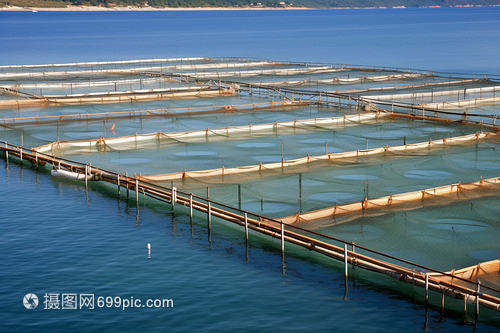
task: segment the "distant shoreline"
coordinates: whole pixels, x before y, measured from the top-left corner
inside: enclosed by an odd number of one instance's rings
[[[223,10],[286,10],[309,9],[313,9],[315,8],[297,7],[276,8],[274,7],[199,7],[164,7],[160,8],[154,7],[121,6],[110,8],[95,6],[81,6],[59,7],[18,7],[13,6],[9,7],[4,7],[0,8],[0,11],[66,11],[70,12],[77,11],[200,11]]]
[[[26,7],[8,6],[6,7],[0,7],[0,11],[66,11],[70,12],[77,11],[206,11],[223,10],[227,11],[236,10],[302,10],[325,9],[397,9],[414,8],[412,7],[344,7],[321,8],[301,7],[176,7],[178,8],[170,7],[161,7],[163,8],[151,7],[125,6],[119,6],[110,8],[95,6],[80,6],[58,7]],[[461,6],[446,7],[436,6],[417,7],[420,8],[459,8],[482,7],[498,7],[499,5],[484,6],[478,5],[463,5]]]

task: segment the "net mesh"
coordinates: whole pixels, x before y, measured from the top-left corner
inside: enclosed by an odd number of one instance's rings
[[[486,284],[498,287],[498,257],[498,178],[500,174],[500,148],[496,131],[497,95],[498,82],[491,79],[460,76],[446,77],[420,71],[313,64],[293,64],[266,60],[187,58],[183,59],[152,59],[139,61],[22,66],[0,66],[0,102],[5,104],[0,121],[3,125],[0,134],[3,140],[29,147],[39,147],[39,151],[125,173],[163,185],[171,186],[203,196],[209,186],[211,199],[242,209],[276,218],[288,217],[297,225],[442,270],[472,266],[453,273],[469,279],[478,277]],[[425,120],[376,115],[367,111],[378,107],[404,116],[431,116]],[[430,121],[437,114],[457,123],[439,123]],[[352,212],[334,215],[332,211],[345,209],[352,204]],[[309,102],[276,108],[274,103]],[[54,102],[41,107],[38,103],[43,97]],[[480,126],[458,126],[472,119]],[[271,103],[258,111],[254,106],[261,103]],[[170,100],[157,95],[169,92]]]

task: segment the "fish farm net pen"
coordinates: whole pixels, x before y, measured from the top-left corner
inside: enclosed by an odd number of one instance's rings
[[[181,194],[187,196],[191,196],[199,201],[217,205],[217,206],[234,211],[244,215],[245,214],[256,217],[263,222],[271,222],[279,224],[284,224],[281,220],[266,217],[262,215],[243,210],[200,196],[178,190],[176,190],[177,194]],[[423,269],[429,271],[451,277],[461,281],[478,285],[478,282],[469,280],[419,264],[390,255],[356,244],[356,247],[371,253],[375,254]],[[39,158],[45,157],[46,161],[52,164],[54,168],[58,165],[71,165],[78,166],[82,169],[85,169],[85,165],[79,162],[59,158],[42,153],[40,153]],[[334,237],[286,223],[286,227],[309,233],[348,245],[353,245],[353,243]],[[116,176],[120,176],[122,181],[127,182],[127,186],[131,184],[128,179],[130,178],[135,179],[134,177],[130,177],[116,173],[112,171],[92,166],[92,172],[103,172],[110,175]],[[172,193],[173,189],[157,185],[157,184],[140,181],[139,185],[146,185],[150,188]],[[1,146],[0,149],[4,151],[4,146],[10,146],[18,150],[30,151],[30,150],[19,146],[0,141]],[[483,284],[481,288],[500,293],[500,290]],[[158,200],[157,195],[146,193],[144,194]],[[158,199],[162,202],[171,203],[166,199]],[[64,164],[59,163],[64,161]],[[310,244],[314,245],[314,242]]]
[[[414,111],[419,110],[430,113],[461,116],[467,115],[468,113],[445,110],[433,107],[427,107],[417,104],[380,100],[371,98],[368,96],[359,96],[342,93],[337,93],[329,91],[321,91],[319,92],[315,91],[294,89],[285,87],[277,89],[276,87],[242,82],[238,81],[221,81],[226,86],[231,86],[237,83],[239,91],[243,88],[250,89],[256,89],[257,88],[270,91],[275,91],[281,94],[295,95],[300,96],[310,96],[309,100],[315,97],[334,98],[356,102],[361,102],[376,105],[381,105],[407,109]],[[498,115],[486,114],[475,114],[469,114],[469,116],[496,119]],[[196,79],[199,81],[203,81],[203,79]],[[319,105],[323,102],[318,101]],[[389,110],[380,109],[388,112]]]
[[[0,148],[8,161],[39,165],[52,164],[51,176],[84,181],[104,181],[117,190],[119,201],[126,187],[127,199],[146,200],[163,212],[164,204],[187,207],[192,226],[193,210],[197,211],[196,218],[206,220],[210,238],[212,219],[244,227],[248,246],[248,230],[280,240],[284,263],[285,243],[302,248],[344,263],[346,280],[349,265],[384,274],[403,282],[425,288],[426,304],[429,290],[464,301],[464,314],[469,302],[500,312],[499,259],[495,236],[500,230],[498,223],[498,164],[500,160],[497,120],[500,75],[452,73],[398,67],[280,61],[266,59],[234,57],[194,57],[57,64],[0,66],[0,106],[2,110]]]

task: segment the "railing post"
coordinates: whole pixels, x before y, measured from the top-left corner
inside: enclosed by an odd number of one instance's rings
[[[348,255],[347,244],[344,244],[344,257],[345,273],[345,277],[347,281],[348,275]]]
[[[207,218],[209,233],[211,230],[211,203],[209,197],[209,187],[207,187]]]
[[[281,249],[283,255],[284,253],[284,223],[282,219],[281,221]]]
[[[476,301],[476,323],[479,315],[479,299],[481,294],[480,291],[481,282],[477,279],[478,285],[477,284]]]
[[[128,174],[129,173],[125,172],[126,182],[126,189],[127,199],[129,199],[129,185]]]
[[[444,289],[442,289],[442,297],[441,308],[442,306],[441,312],[441,316],[444,316],[444,312],[445,300],[445,296]]]
[[[190,202],[189,200],[190,208],[190,216],[191,222],[192,224],[193,212],[193,195],[194,194],[190,193]]]
[[[117,178],[117,183],[118,197],[120,197],[120,176],[118,173]]]
[[[210,201],[208,201],[207,214],[208,224],[208,228],[210,232],[211,229],[211,205]]]
[[[139,182],[137,178],[135,181],[135,192],[136,202],[140,201],[138,200],[139,198]]]
[[[425,301],[427,305],[428,302],[428,283],[429,285],[428,279],[428,275],[426,272],[425,277]]]
[[[174,203],[175,203],[177,198],[177,194],[176,191],[177,191],[176,187],[173,187],[171,191],[172,191],[171,195],[172,194],[171,200],[172,204],[172,208],[174,207]]]
[[[175,203],[174,185],[174,184],[173,180],[172,182],[171,180],[171,205],[172,211],[173,211]]]
[[[244,216],[245,232],[245,236],[247,243],[248,241],[248,222],[247,213],[245,213]]]
[[[468,295],[464,294],[464,299],[463,297],[464,303],[464,320],[466,319],[467,315],[467,296]]]

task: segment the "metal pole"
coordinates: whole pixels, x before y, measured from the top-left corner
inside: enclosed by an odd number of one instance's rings
[[[137,178],[135,181],[135,186],[136,200],[138,203],[139,195],[139,184],[138,184],[139,182]]]
[[[117,175],[117,183],[118,193],[118,197],[120,197],[120,175]]]
[[[174,187],[174,183],[175,182],[171,181],[171,206],[172,210],[174,209],[175,201]]]
[[[207,212],[208,228],[210,232],[211,229],[211,203],[209,199],[209,187],[207,187],[207,205],[208,203]]]
[[[194,194],[190,193],[190,216],[191,222],[192,224],[193,212],[193,195]]]
[[[428,302],[428,282],[429,284],[428,279],[428,275],[426,272],[425,277],[425,301],[427,305]]]
[[[21,165],[23,161],[22,155],[23,139],[23,131],[21,128],[21,142],[20,153]]]
[[[176,187],[172,187],[172,194],[171,192],[172,196],[171,198],[172,206],[172,210],[174,206],[174,202],[175,203],[177,199],[177,195],[176,191],[177,191]]]
[[[442,297],[441,307],[442,306],[441,312],[441,316],[444,316],[444,312],[445,296],[444,290],[443,288]]]
[[[245,232],[245,236],[247,243],[248,241],[248,224],[247,213],[245,213],[244,216]]]
[[[345,272],[345,276],[347,282],[348,272],[348,257],[347,248],[347,244],[344,244],[344,256]]]
[[[477,280],[478,282],[476,296],[476,323],[479,315],[479,299],[481,294],[480,291],[481,282],[478,280]]]
[[[126,188],[127,199],[129,199],[129,187],[128,174],[129,173],[125,172],[126,182],[127,183]]]
[[[466,305],[467,296],[468,295],[464,294],[464,299],[463,297],[464,303],[464,318],[466,318],[467,314],[467,303]]]
[[[88,176],[88,166],[86,163],[85,168],[85,185],[87,188]]]
[[[284,223],[282,219],[281,221],[281,250],[284,255]]]
[[[211,204],[209,200],[208,202],[207,216],[208,220],[208,228],[210,232],[211,229]]]

